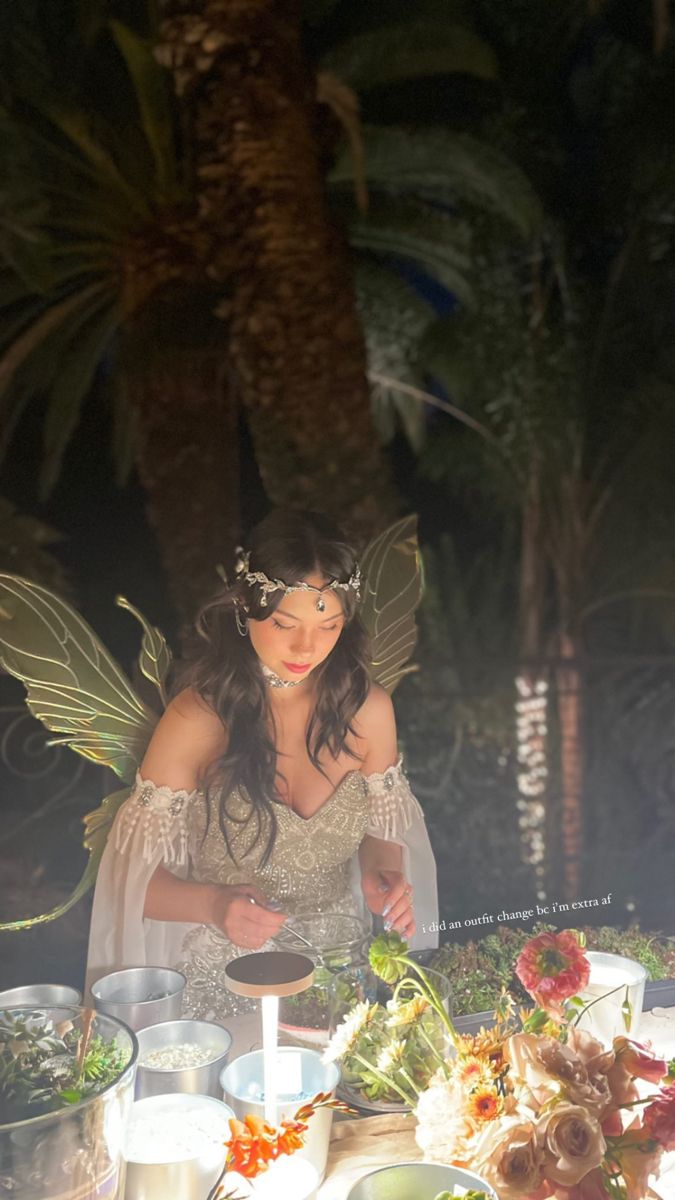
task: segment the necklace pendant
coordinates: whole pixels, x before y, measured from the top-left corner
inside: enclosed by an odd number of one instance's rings
[[[264,664],[261,663],[261,669],[267,683],[270,687],[277,688],[293,688],[305,681],[303,679],[295,680],[284,680]]]

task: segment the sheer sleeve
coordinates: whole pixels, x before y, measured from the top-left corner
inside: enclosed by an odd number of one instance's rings
[[[146,892],[149,881],[160,864],[184,878],[188,868],[188,817],[191,804],[197,793],[160,786],[138,775],[133,790],[117,814],[100,863],[93,902],[87,970],[87,986],[106,973],[126,967],[148,965],[172,966],[177,961],[184,936],[193,926],[181,923],[149,920],[143,917]]]
[[[421,806],[413,794],[400,760],[383,772],[366,776],[368,795],[368,835],[401,845],[403,853],[403,872],[413,888],[416,932],[410,944],[413,950],[438,946],[438,909],[436,865]]]

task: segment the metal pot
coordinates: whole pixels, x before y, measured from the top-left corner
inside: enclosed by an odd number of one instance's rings
[[[119,1019],[136,1031],[159,1022],[177,1019],[181,1014],[182,998],[186,983],[185,977],[181,972],[168,968],[147,966],[121,970],[102,977],[92,984],[91,991],[96,1009]]]
[[[235,1115],[223,1102],[212,1097],[175,1094],[148,1097],[134,1103],[125,1139],[125,1153],[127,1168],[125,1200],[204,1200],[216,1182],[224,1166],[226,1155],[225,1141],[229,1136],[229,1119]],[[156,1120],[158,1130],[170,1128],[170,1122],[178,1122],[183,1136],[188,1129],[188,1137],[184,1136],[183,1147],[174,1144],[162,1162],[157,1140],[151,1136],[143,1137],[140,1150],[134,1148],[135,1138],[148,1120]],[[214,1138],[206,1137],[193,1132],[193,1150],[189,1149],[189,1124],[199,1119],[201,1113],[208,1119],[210,1127],[221,1126]]]
[[[232,1042],[232,1036],[225,1028],[213,1022],[186,1019],[166,1022],[146,1027],[138,1032],[139,1062],[136,1080],[136,1098],[172,1093],[184,1093],[213,1096],[219,1099],[222,1095],[219,1082],[221,1071],[225,1067]],[[144,1061],[152,1051],[185,1044],[213,1049],[213,1057],[199,1066],[177,1068],[165,1068],[146,1065]]]
[[[0,1009],[43,1008],[53,1009],[62,1006],[68,1007],[79,1006],[82,998],[81,993],[74,988],[64,984],[33,984],[16,987],[0,992]]]

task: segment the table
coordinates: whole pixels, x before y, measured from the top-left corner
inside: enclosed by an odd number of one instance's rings
[[[335,1114],[326,1177],[318,1193],[318,1200],[345,1200],[350,1187],[363,1175],[381,1166],[398,1161],[419,1161],[422,1156],[414,1138],[415,1122],[413,1118],[396,1114],[352,1119]],[[675,1057],[675,1007],[654,1009],[642,1015],[637,1038],[651,1042],[655,1051],[668,1059]],[[260,1048],[262,1035],[260,1015],[233,1018],[228,1024],[233,1040],[231,1059],[250,1050]],[[661,1177],[655,1186],[656,1194],[664,1200],[675,1200],[675,1152],[664,1156]]]

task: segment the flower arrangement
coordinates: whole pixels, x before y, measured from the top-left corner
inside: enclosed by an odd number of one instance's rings
[[[435,982],[436,972],[424,970],[408,953],[406,945],[397,933],[392,932],[376,937],[369,950],[369,962],[377,978],[391,989],[391,998],[385,1003],[370,999],[358,1000],[343,980],[337,976],[333,992],[346,1012],[337,1026],[323,1055],[323,1061],[341,1061],[344,1085],[349,1093],[370,1102],[399,1103],[412,1108],[445,1058],[448,1040],[457,1036]]]
[[[495,1014],[496,1028],[454,1038],[455,1056],[444,1062],[416,1104],[417,1140],[427,1159],[469,1167],[492,1185],[502,1200],[644,1200],[650,1196],[649,1177],[658,1173],[663,1151],[675,1150],[675,1061],[670,1065],[645,1046],[621,1035],[608,1047],[577,1026],[587,1007],[577,993],[588,982],[589,966],[581,937],[571,931],[542,933],[525,944],[516,964],[516,975],[537,1005],[516,1015],[514,999],[504,990]],[[651,1085],[651,1092],[641,1097],[636,1079]]]
[[[326,1093],[319,1093],[301,1106],[291,1119],[283,1119],[278,1127],[271,1126],[263,1118],[249,1113],[243,1121],[231,1117],[229,1123],[231,1136],[226,1143],[227,1155],[224,1167],[218,1180],[209,1193],[207,1200],[238,1200],[236,1189],[226,1191],[223,1181],[228,1172],[234,1172],[247,1179],[253,1179],[268,1169],[270,1164],[284,1155],[291,1155],[303,1147],[309,1120],[319,1108],[330,1108],[347,1113],[353,1112],[348,1105]]]

